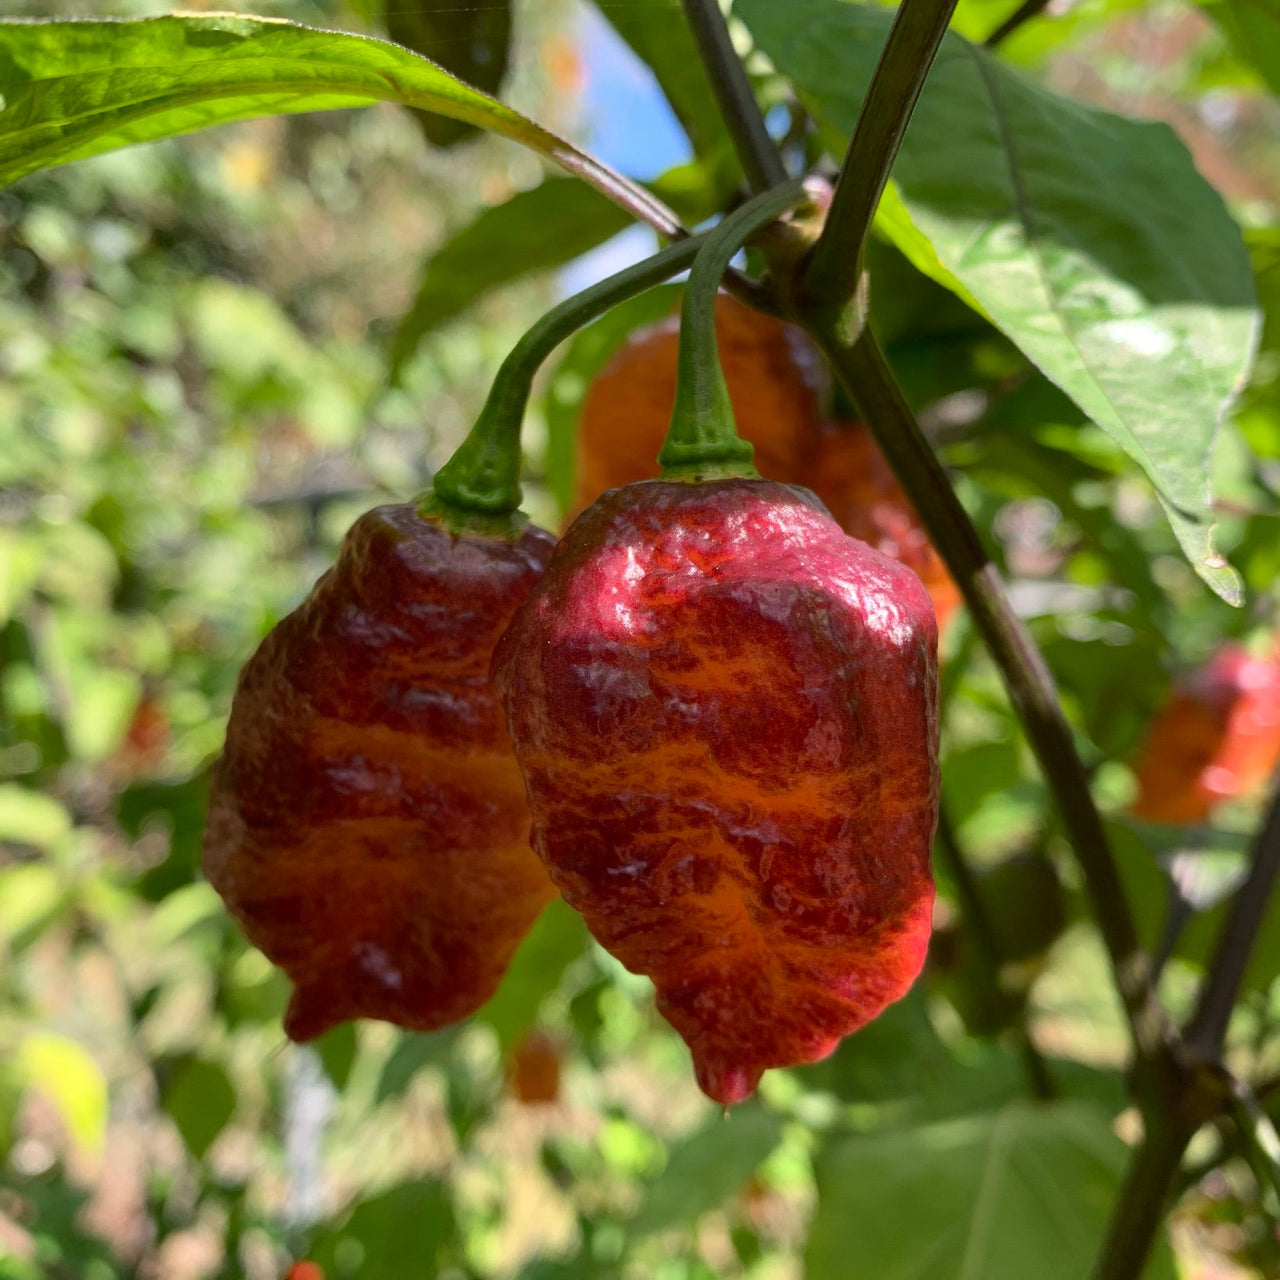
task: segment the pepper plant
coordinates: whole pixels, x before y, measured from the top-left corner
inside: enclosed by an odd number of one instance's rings
[[[1035,0],[1006,13],[990,0],[903,0],[897,11],[839,0],[653,0],[661,23],[629,26],[627,7],[600,6],[655,73],[696,150],[695,164],[648,184],[635,181],[495,98],[505,60],[507,6],[386,12],[388,40],[237,14],[187,14],[119,21],[45,19],[0,21],[0,178],[19,194],[38,171],[138,143],[249,118],[396,103],[417,112],[431,146],[486,129],[565,171],[489,209],[436,254],[384,354],[391,378],[402,377],[426,337],[469,301],[457,295],[457,262],[471,263],[477,291],[568,261],[635,221],[667,243],[648,259],[553,307],[510,352],[470,435],[434,477],[422,506],[459,534],[501,538],[519,529],[525,424],[539,369],[567,341],[561,369],[582,382],[647,314],[656,287],[689,267],[674,423],[660,459],[670,479],[749,473],[714,350],[715,288],[798,327],[822,356],[843,414],[865,423],[964,599],[966,609],[944,638],[942,808],[933,859],[952,918],[940,917],[929,968],[916,991],[822,1062],[782,1077],[762,1098],[678,1145],[636,1210],[576,1202],[577,1254],[529,1262],[527,1275],[605,1276],[645,1267],[642,1239],[718,1205],[781,1148],[812,1164],[816,1207],[803,1252],[810,1277],[1171,1277],[1166,1215],[1214,1175],[1226,1182],[1259,1274],[1280,1263],[1280,1142],[1276,1130],[1280,955],[1280,796],[1259,816],[1256,795],[1196,826],[1161,826],[1130,816],[1125,770],[1153,708],[1151,667],[1189,659],[1179,633],[1189,617],[1202,650],[1232,635],[1263,653],[1275,614],[1278,425],[1273,314],[1276,205],[1245,233],[1173,131],[1058,95],[1025,66],[1043,44],[1087,32],[1089,14],[1060,17]],[[287,1242],[333,1275],[501,1272],[457,1240],[457,1208],[441,1182],[369,1196],[342,1223],[305,1223]],[[589,981],[583,932],[552,910],[517,956],[506,984],[480,1014],[509,1051],[547,1008],[590,1043],[616,974],[597,957]],[[1023,968],[1074,938],[1103,958],[1125,1033],[1122,1071],[1092,1068],[1037,1015]],[[1234,0],[1205,4],[1232,72],[1274,83],[1280,19]],[[435,1064],[449,1084],[453,1129],[463,1143],[480,1113],[446,1041],[404,1041],[382,1066],[382,1080]],[[546,487],[567,507],[573,491],[573,396],[554,376],[544,396]],[[1074,540],[1034,591],[1009,521],[1050,506]],[[750,1273],[761,1250],[741,1213],[725,1268]],[[370,1241],[399,1233],[414,1244],[407,1261],[381,1262]],[[582,1153],[547,1145],[552,1174],[571,1183]],[[188,1117],[183,1136],[198,1161],[222,1126],[201,1142]],[[1208,478],[1228,475],[1235,504],[1216,502]],[[479,265],[495,235],[521,250]],[[705,1252],[690,1251],[679,1274],[705,1274]],[[227,1222],[248,1211],[229,1196]]]

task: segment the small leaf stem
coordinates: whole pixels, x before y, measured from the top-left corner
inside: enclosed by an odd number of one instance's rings
[[[639,221],[647,224],[665,239],[678,240],[690,235],[673,210],[647,189],[616,171],[596,157],[574,148],[549,133],[547,156],[568,172],[582,179]]]
[[[1026,0],[990,34],[984,42],[986,48],[995,48],[1022,26],[1023,24],[1041,14],[1048,5],[1051,0]]]
[[[565,300],[538,320],[515,345],[498,370],[487,399],[470,433],[447,463],[436,474],[425,505],[456,528],[501,530],[517,511],[520,501],[521,429],[535,374],[557,345],[616,304],[667,279],[691,265],[708,236],[687,238]]]
[[[715,316],[716,295],[730,262],[743,244],[804,198],[805,184],[798,180],[788,182],[752,199],[727,216],[709,233],[692,266],[682,305],[676,392],[672,421],[659,456],[665,479],[690,480],[757,475],[751,464],[752,446],[738,436],[731,402],[718,355]]]
[[[981,887],[969,864],[945,804],[940,809],[935,848],[954,883],[962,911],[980,955],[983,979],[997,998],[1001,995],[999,972],[1005,961],[998,939],[997,932],[983,897]],[[1020,1016],[1014,1029],[1032,1095],[1040,1100],[1056,1097],[1056,1090],[1046,1062],[1032,1039],[1024,1017]]]
[[[841,168],[823,233],[815,245],[802,287],[812,313],[845,330],[848,338],[861,322],[861,309],[856,303],[862,278],[863,246],[913,111],[958,0],[902,0],[874,73]]]
[[[752,192],[760,193],[784,183],[788,177],[778,148],[769,134],[749,79],[733,45],[724,15],[717,0],[682,0],[683,6],[728,131]]]
[[[1220,1056],[1230,1019],[1257,935],[1280,877],[1280,779],[1278,775],[1268,813],[1254,841],[1250,870],[1244,882],[1237,891],[1222,927],[1195,1010],[1184,1033],[1184,1041],[1194,1054],[1207,1061],[1216,1061]]]
[[[1254,1173],[1265,1210],[1273,1220],[1280,1220],[1280,1136],[1272,1119],[1263,1108],[1258,1098],[1243,1080],[1234,1079],[1230,1096],[1231,1114],[1241,1138],[1246,1159]]]

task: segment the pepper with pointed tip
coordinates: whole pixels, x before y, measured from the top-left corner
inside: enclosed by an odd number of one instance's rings
[[[464,1019],[486,1001],[554,888],[528,844],[529,820],[522,782],[488,673],[493,647],[550,558],[552,536],[531,526],[512,537],[457,536],[407,503],[381,507],[362,515],[346,536],[335,567],[322,577],[304,603],[271,631],[240,674],[223,753],[214,774],[204,849],[204,870],[253,943],[287,972],[296,986],[284,1020],[288,1036],[306,1042],[350,1017],[380,1018],[423,1032]]]
[[[695,483],[648,481],[607,492],[566,532],[541,582],[522,605],[495,653],[495,675],[529,793],[534,845],[564,895],[612,955],[656,983],[658,1007],[689,1044],[702,1090],[724,1105],[748,1098],[766,1068],[815,1061],[908,990],[925,959],[934,893],[929,860],[938,800],[935,620],[928,596],[911,571],[843,533],[809,492],[773,482],[730,479]]]

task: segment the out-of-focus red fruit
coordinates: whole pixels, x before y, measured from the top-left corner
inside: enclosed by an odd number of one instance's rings
[[[1228,644],[1207,663],[1176,684],[1170,700],[1152,722],[1134,763],[1140,792],[1132,810],[1135,816],[1157,822],[1184,823],[1200,822],[1222,801],[1249,793],[1269,777],[1280,759],[1280,654],[1257,659],[1240,645]]]
[[[850,423],[830,423],[823,429],[810,471],[801,481],[820,498],[844,531],[912,569],[923,582],[933,604],[940,632],[962,601],[961,594],[923,528],[916,513],[866,426]]]
[[[559,1097],[562,1054],[558,1041],[544,1032],[534,1030],[526,1034],[513,1049],[509,1065],[509,1081],[512,1094],[522,1103],[528,1105],[546,1105],[555,1103]]]
[[[324,1274],[319,1265],[313,1262],[304,1260],[294,1263],[286,1274],[284,1280],[325,1280]]]
[[[170,741],[170,726],[164,707],[156,698],[145,694],[139,701],[116,755],[116,761],[128,774],[144,774],[161,763]]]
[[[821,431],[824,376],[819,356],[807,336],[796,327],[754,311],[724,293],[715,300],[718,352],[740,435],[754,446],[754,463],[763,477],[791,484],[804,483]],[[656,325],[637,331],[593,380],[583,404],[579,425],[578,477],[574,511],[575,516],[606,490],[659,475],[658,459],[675,404],[680,320],[675,314]]]

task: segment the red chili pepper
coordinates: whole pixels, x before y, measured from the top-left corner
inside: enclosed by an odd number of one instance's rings
[[[1271,775],[1280,759],[1280,656],[1254,657],[1239,645],[1228,644],[1200,669],[1175,685],[1171,698],[1152,723],[1135,762],[1140,794],[1132,809],[1136,816],[1157,822],[1188,823],[1203,821],[1218,802],[1251,792]]]
[[[362,516],[346,536],[336,566],[322,577],[307,600],[268,635],[241,674],[232,708],[225,751],[215,771],[204,851],[205,872],[256,946],[288,972],[296,987],[285,1018],[286,1033],[302,1042],[351,1017],[382,1018],[416,1030],[431,1030],[468,1016],[493,993],[516,947],[555,890],[528,846],[529,819],[523,786],[488,673],[493,646],[549,559],[553,538],[530,526],[516,540],[453,535],[410,505],[384,506]]]
[[[703,1091],[725,1105],[749,1097],[765,1068],[818,1060],[909,988],[925,959],[934,890],[928,862],[937,808],[936,624],[927,594],[914,573],[843,533],[808,492],[768,481],[725,480],[702,483],[643,482],[604,494],[566,533],[543,579],[521,608],[495,654],[496,677],[529,791],[535,848],[600,942],[629,968],[655,980],[658,1007],[688,1042]]]

